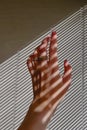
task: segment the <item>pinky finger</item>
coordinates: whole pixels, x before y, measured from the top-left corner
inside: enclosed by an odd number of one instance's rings
[[[27,66],[29,71],[32,76],[34,72],[32,62],[29,56],[29,59],[27,61]]]

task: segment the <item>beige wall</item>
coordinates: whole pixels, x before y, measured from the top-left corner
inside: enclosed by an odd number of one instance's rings
[[[76,11],[82,6],[86,4],[87,4],[87,2],[84,2],[84,0],[4,0],[2,1],[4,2],[0,1],[0,63],[2,62],[17,52],[19,49],[24,47],[25,45],[26,47],[26,43],[35,38],[53,25],[57,23],[61,20],[65,18]]]

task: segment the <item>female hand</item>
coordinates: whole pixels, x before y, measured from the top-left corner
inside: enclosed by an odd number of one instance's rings
[[[45,130],[55,110],[60,103],[63,99],[71,83],[71,74],[72,68],[66,59],[64,62],[64,72],[63,76],[60,75],[58,63],[57,54],[57,36],[56,32],[52,32],[51,37],[49,37],[45,38],[42,42],[42,44],[37,47],[32,55],[30,55],[28,61],[27,59],[27,64],[29,71],[31,75],[33,86],[33,92],[34,96],[33,100],[26,117],[28,125],[26,124],[28,129],[25,130]],[[47,54],[47,48],[49,43],[50,43],[49,48],[49,54]]]

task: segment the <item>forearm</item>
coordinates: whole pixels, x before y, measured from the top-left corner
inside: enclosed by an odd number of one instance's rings
[[[30,130],[30,118],[29,120],[30,116],[29,118],[29,113],[28,111],[22,123],[18,129],[19,130]],[[32,129],[31,128],[31,130],[32,130]]]
[[[41,124],[38,118],[38,121],[36,119],[34,120],[33,116],[31,116],[31,110],[29,109],[20,127],[18,128],[18,130],[49,130],[45,128]],[[38,123],[37,123],[38,122]]]

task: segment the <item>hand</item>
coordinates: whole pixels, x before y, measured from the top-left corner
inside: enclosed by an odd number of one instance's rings
[[[34,53],[30,56],[27,62],[28,67],[29,71],[31,74],[32,81],[33,85],[33,88],[34,98],[30,108],[31,119],[32,121],[32,125],[35,125],[35,128],[37,128],[37,130],[41,130],[45,129],[47,125],[51,118],[51,117],[59,103],[61,102],[65,95],[71,83],[71,74],[72,68],[66,59],[64,62],[64,75],[61,77],[59,70],[58,62],[57,57],[57,36],[56,32],[52,32],[52,33],[51,37],[48,37],[43,40],[41,45],[35,49]],[[47,47],[49,42],[50,42],[49,53],[49,57],[47,57]]]
[[[37,47],[32,55],[30,55],[28,61],[27,59],[27,64],[29,71],[31,75],[33,86],[33,90],[34,96],[33,101],[31,105],[28,113],[29,117],[29,129],[32,130],[45,130],[47,126],[47,125],[51,118],[53,114],[57,107],[63,99],[71,83],[71,74],[72,68],[66,59],[64,62],[64,72],[63,76],[60,75],[58,63],[57,54],[57,36],[56,32],[52,32],[51,37],[48,37],[43,40],[41,45]],[[47,48],[50,41],[49,51],[49,55],[47,57]]]

